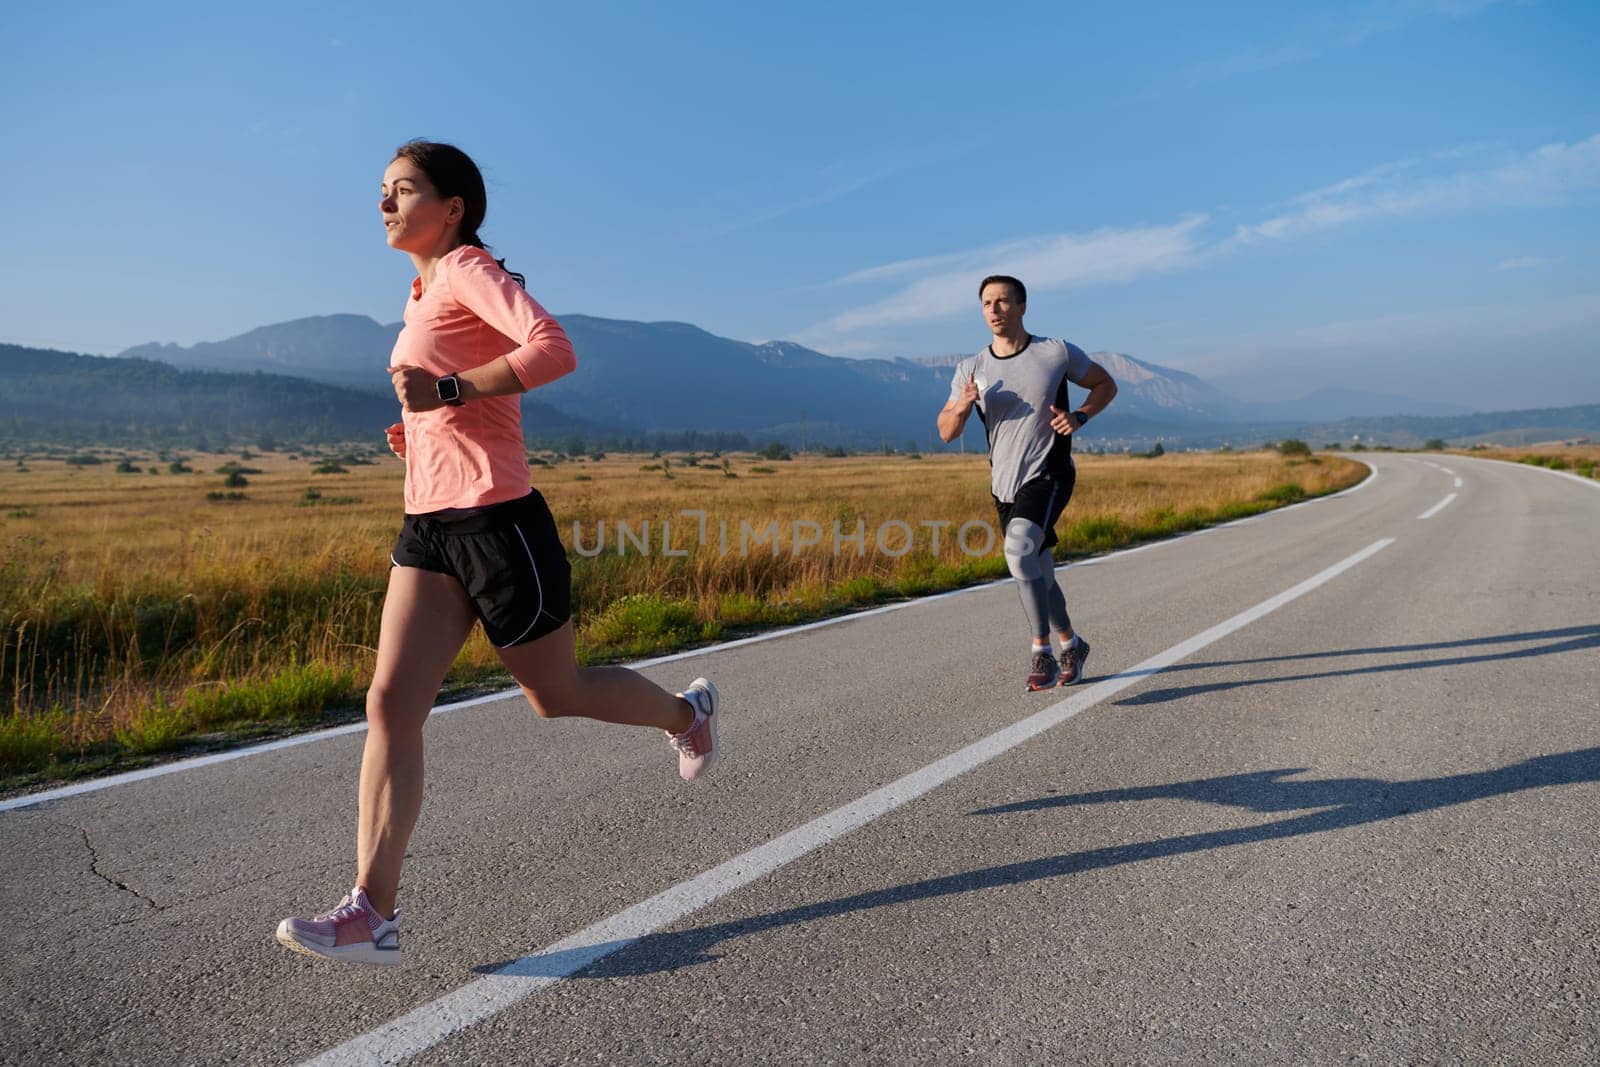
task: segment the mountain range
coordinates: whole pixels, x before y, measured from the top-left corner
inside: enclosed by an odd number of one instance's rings
[[[755,344],[724,338],[683,322],[644,323],[573,314],[560,317],[579,355],[579,370],[524,398],[524,427],[529,439],[643,443],[722,435],[727,448],[776,440],[799,446],[942,448],[933,429],[934,415],[949,395],[953,367],[963,355],[861,360],[836,358],[786,341]],[[129,348],[111,360],[0,345],[0,427],[19,440],[29,429],[100,426],[147,434],[178,425],[220,432],[262,419],[273,434],[322,436],[358,429],[363,436],[395,416],[386,366],[399,326],[345,313],[267,325],[226,340],[183,346],[151,343]],[[1519,430],[1564,437],[1600,430],[1586,408],[1477,416],[1403,398],[1325,389],[1293,404],[1247,404],[1193,375],[1114,352],[1092,353],[1119,384],[1119,398],[1095,423],[1092,445],[1112,449],[1145,447],[1157,439],[1172,447],[1252,444],[1292,436],[1322,442],[1352,439],[1413,445],[1431,436],[1515,435]],[[72,404],[56,404],[50,390],[17,378],[48,373],[104,387],[84,386]],[[963,447],[983,449],[982,428],[972,420]],[[33,388],[39,400],[22,402]]]

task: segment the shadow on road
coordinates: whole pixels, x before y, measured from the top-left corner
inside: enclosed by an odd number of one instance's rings
[[[1178,798],[1241,807],[1260,812],[1307,811],[1300,815],[1262,825],[1224,829],[1075,852],[991,867],[842,897],[759,916],[677,932],[648,935],[578,973],[575,978],[613,978],[671,971],[716,959],[711,951],[718,943],[777,928],[875,908],[949,896],[1173,856],[1331,831],[1532,789],[1600,781],[1600,746],[1530,759],[1494,770],[1404,781],[1363,778],[1283,781],[1302,770],[1284,769],[1161,785],[1043,798],[975,811],[972,816],[993,816],[1058,807],[1162,798]],[[518,973],[541,973],[540,957],[533,957]],[[478,967],[481,972],[499,971],[507,964]]]
[[[1136,706],[1169,702],[1191,697],[1253,686],[1436,668],[1521,659],[1600,647],[1600,624],[1436,643],[1325,651],[1266,658],[1181,664],[1166,668],[1167,673],[1246,665],[1348,656],[1365,656],[1476,647],[1530,641],[1554,641],[1530,647],[1311,673],[1264,677],[1153,689],[1113,702],[1115,706]]]

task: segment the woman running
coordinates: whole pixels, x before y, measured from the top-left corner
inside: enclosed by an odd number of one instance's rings
[[[417,270],[389,369],[404,420],[388,428],[389,447],[406,462],[405,515],[390,569],[374,675],[365,703],[369,725],[360,774],[355,888],[334,908],[314,918],[284,918],[276,938],[290,949],[336,960],[384,965],[400,963],[396,898],[405,851],[422,805],[424,768],[422,730],[442,681],[476,620],[540,717],[579,716],[664,730],[678,755],[680,776],[690,780],[707,772],[715,752],[717,691],[702,677],[674,696],[632,670],[616,667],[581,668],[576,664],[567,558],[544,498],[532,488],[520,421],[520,395],[573,371],[577,360],[563,328],[523,289],[523,280],[489,255],[478,233],[487,209],[481,172],[467,155],[449,144],[414,141],[401,146],[382,177],[380,208],[389,246],[409,254]]]

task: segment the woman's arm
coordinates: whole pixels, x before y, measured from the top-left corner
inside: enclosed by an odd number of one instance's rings
[[[465,402],[488,397],[518,394],[528,391],[505,355],[478,367],[460,372],[455,375],[460,387],[460,399]],[[388,368],[396,394],[404,410],[415,412],[432,410],[446,406],[446,402],[439,398],[437,387],[439,376],[414,365],[398,365]]]

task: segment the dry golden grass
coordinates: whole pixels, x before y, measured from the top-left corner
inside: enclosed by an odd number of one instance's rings
[[[0,468],[0,691],[13,718],[51,716],[52,729],[81,751],[116,737],[133,749],[168,747],[174,727],[155,712],[250,679],[262,683],[315,666],[362,686],[369,672],[391,547],[400,520],[402,467],[385,454],[341,473],[312,473],[325,457],[190,455],[195,473],[173,473],[151,452],[129,454],[139,473],[116,473],[116,452],[106,463],[71,467],[62,459],[26,459],[26,469]],[[534,468],[534,482],[550,502],[573,562],[580,645],[584,657],[629,654],[713,636],[732,626],[765,625],[1004,573],[996,554],[977,560],[958,549],[953,534],[965,522],[995,523],[984,456],[866,456],[768,461],[746,454],[714,459],[671,455],[569,459]],[[1261,453],[1081,457],[1077,492],[1059,526],[1065,556],[1200,525],[1348,485],[1365,471],[1336,457],[1297,459]],[[453,669],[456,680],[470,680],[498,667],[492,648],[476,633]],[[902,557],[877,552],[874,534],[891,519],[915,530],[915,547]],[[739,552],[741,522],[758,529],[777,522],[778,544]],[[618,521],[639,532],[649,523],[650,555],[619,548]],[[847,537],[860,522],[866,533],[865,553],[832,551],[835,523]],[[794,555],[790,537],[796,522],[815,523],[822,544]],[[216,468],[230,462],[259,471],[231,491]],[[605,522],[604,550],[592,558],[572,552],[575,522],[587,551]],[[662,520],[671,522],[674,557],[661,554]],[[709,537],[700,547],[698,521],[678,513],[703,509]],[[936,555],[925,522],[946,522]],[[243,500],[207,500],[207,493],[243,492]],[[729,552],[719,550],[721,524],[728,524]],[[899,553],[903,535],[891,532],[887,548]],[[224,714],[188,712],[195,723]]]
[[[1464,455],[1543,465],[1549,465],[1549,460],[1558,459],[1567,466],[1557,468],[1578,471],[1586,469],[1591,472],[1600,464],[1600,444],[1567,444],[1559,442],[1552,442],[1525,446],[1477,448],[1466,450],[1455,450]]]

